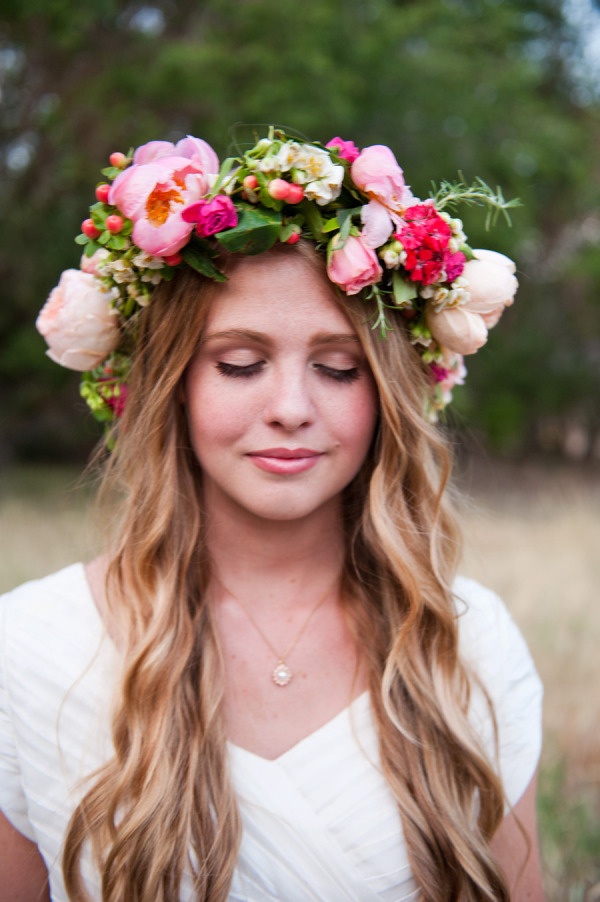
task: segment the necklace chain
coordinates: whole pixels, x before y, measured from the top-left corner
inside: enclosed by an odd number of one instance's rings
[[[333,588],[339,581],[339,575],[335,580],[325,591],[311,611],[298,632],[285,652],[279,653],[252,615],[244,603],[220,580],[221,585],[225,590],[238,604],[242,609],[250,622],[277,659],[276,665],[272,672],[272,680],[278,687],[286,687],[291,681],[293,674],[286,660],[298,643],[314,616],[325,601]]]

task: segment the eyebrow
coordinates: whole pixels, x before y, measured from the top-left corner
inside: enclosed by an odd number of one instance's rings
[[[231,338],[244,340],[271,346],[274,342],[268,334],[252,330],[240,329],[229,329],[207,334],[201,340],[202,344],[214,340]],[[351,333],[339,333],[321,332],[314,335],[309,342],[311,346],[335,344],[351,344],[355,345],[359,344],[358,337]]]

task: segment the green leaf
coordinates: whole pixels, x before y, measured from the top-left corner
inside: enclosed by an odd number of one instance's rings
[[[81,245],[87,245],[89,238],[85,234],[81,233],[74,239],[76,244]]]
[[[415,284],[408,282],[402,278],[398,272],[394,271],[392,279],[394,302],[398,307],[408,306],[412,301],[418,297],[418,293]]]
[[[322,233],[326,234],[339,228],[340,224],[337,218],[334,217],[326,221],[322,227]]]
[[[264,252],[273,246],[278,239],[282,223],[281,215],[277,212],[253,207],[248,205],[241,208],[238,225],[233,228],[218,233],[214,236],[229,252],[255,255]]]
[[[87,243],[84,249],[84,254],[88,257],[92,257],[97,250],[101,249],[101,245],[98,242],[91,239],[88,239]]]
[[[112,237],[112,233],[106,230],[97,238],[99,245],[106,246]]]
[[[230,173],[235,163],[240,161],[233,157],[229,157],[224,160],[222,164],[216,181],[210,193],[209,197],[211,198],[218,194],[221,186],[224,180]]]
[[[222,282],[226,280],[226,276],[213,264],[210,254],[198,244],[189,244],[181,250],[182,257],[187,264],[198,272],[215,281]]]
[[[315,241],[319,243],[324,240],[324,221],[319,211],[314,203],[304,200],[300,206],[301,210],[305,217],[306,221]]]
[[[107,247],[113,250],[123,250],[129,245],[129,241],[127,237],[121,234],[117,234],[112,237],[106,244],[106,248]]]
[[[101,170],[101,174],[112,181],[123,171],[120,167],[114,167],[110,166]]]

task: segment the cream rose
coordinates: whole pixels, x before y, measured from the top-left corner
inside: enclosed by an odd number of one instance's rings
[[[468,355],[474,353],[486,343],[488,330],[498,323],[504,309],[512,304],[519,283],[514,275],[515,265],[508,257],[492,251],[477,249],[473,251],[475,258],[466,263],[462,274],[467,294],[465,301],[458,306],[446,307],[438,312],[428,305],[426,312],[426,321],[434,339],[442,346],[458,354]]]
[[[36,327],[48,344],[48,356],[55,362],[67,368],[81,372],[97,367],[119,343],[118,314],[111,306],[111,301],[119,295],[116,289],[106,290],[92,274],[70,269],[62,273],[58,286],[54,288],[36,321]]]

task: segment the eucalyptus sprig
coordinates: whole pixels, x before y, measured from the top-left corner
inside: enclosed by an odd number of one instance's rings
[[[447,208],[456,209],[459,205],[464,204],[468,206],[484,206],[488,208],[485,223],[486,230],[496,223],[499,214],[503,215],[509,225],[512,224],[508,210],[521,206],[521,202],[518,198],[506,200],[499,185],[494,191],[483,179],[477,177],[471,185],[467,184],[462,173],[459,171],[459,180],[454,182],[443,180],[438,188],[433,181],[430,196],[439,212]]]

